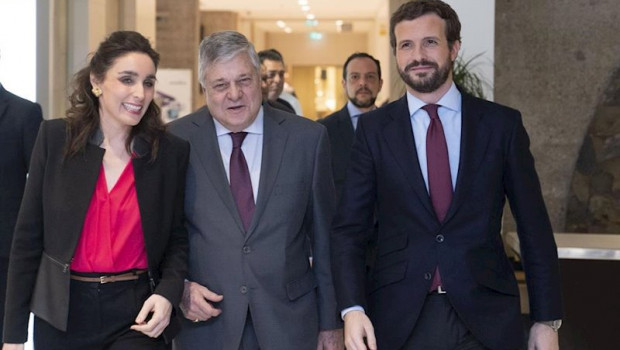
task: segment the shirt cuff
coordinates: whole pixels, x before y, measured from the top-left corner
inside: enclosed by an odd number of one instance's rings
[[[356,305],[345,309],[341,311],[341,317],[344,321],[344,317],[348,312],[353,311],[360,311],[364,313],[366,313],[365,312],[364,308],[358,305]]]

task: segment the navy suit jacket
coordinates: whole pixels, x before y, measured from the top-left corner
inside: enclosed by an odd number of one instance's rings
[[[328,132],[332,154],[332,170],[338,199],[340,198],[342,189],[346,175],[346,170],[348,165],[355,132],[346,104],[342,109],[318,121],[326,127]]]
[[[42,120],[42,113],[39,105],[19,97],[7,91],[0,84],[0,200],[0,258],[8,259],[14,227],[22,198],[30,161],[30,157],[39,126]],[[3,296],[0,300],[4,301]]]
[[[401,347],[413,329],[428,292],[435,267],[440,266],[443,285],[451,304],[470,331],[489,349],[518,349],[523,339],[518,288],[511,265],[505,253],[501,233],[502,214],[507,197],[516,220],[529,293],[531,315],[534,320],[553,320],[562,318],[557,251],[529,146],[529,140],[518,111],[464,94],[462,98],[462,134],[458,175],[452,203],[444,221],[439,223],[434,212],[420,169],[413,137],[406,97],[360,117],[348,173],[332,236],[332,259],[335,283],[340,310],[355,305],[364,306],[374,324],[379,349],[396,349]],[[377,258],[367,297],[364,288],[364,267],[365,237],[361,234],[372,224],[375,207],[378,224]]]

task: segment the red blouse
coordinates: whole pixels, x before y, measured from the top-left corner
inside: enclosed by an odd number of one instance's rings
[[[139,208],[135,186],[135,180],[132,162],[130,161],[123,171],[114,187],[108,192],[104,168],[102,164],[94,192],[87,212],[80,239],[71,264],[71,270],[78,272],[89,272],[110,273],[121,272],[133,269],[144,269],[148,267],[146,252]]]

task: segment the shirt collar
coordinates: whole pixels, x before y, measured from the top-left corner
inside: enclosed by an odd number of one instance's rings
[[[436,104],[440,105],[440,106],[457,112],[461,112],[461,94],[453,81],[450,88],[443,96],[442,96]],[[406,94],[409,111],[410,116],[417,112],[421,108],[427,104],[413,95],[407,90]]]
[[[263,134],[264,126],[263,119],[264,121],[264,113],[262,105],[259,110],[258,114],[255,120],[247,127],[243,131],[254,134]],[[214,124],[215,124],[216,134],[218,137],[227,134],[231,133],[231,131],[224,127],[220,122],[213,118]]]
[[[364,112],[363,112],[357,107],[349,100],[347,103],[347,109],[351,118],[358,116],[361,114],[366,113]],[[376,109],[376,106],[373,106],[372,110]]]

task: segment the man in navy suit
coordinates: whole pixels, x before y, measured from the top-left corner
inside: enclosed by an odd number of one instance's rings
[[[407,92],[401,99],[360,117],[339,210],[334,223],[332,238],[332,264],[338,301],[345,323],[345,344],[348,349],[521,349],[523,335],[517,283],[502,242],[501,223],[504,205],[507,198],[516,219],[529,295],[531,316],[534,322],[529,334],[529,350],[558,349],[558,330],[562,316],[557,250],[526,134],[519,111],[477,98],[460,91],[453,81],[452,66],[460,47],[460,23],[454,9],[439,0],[419,0],[403,4],[391,17],[390,40],[400,75],[406,84]],[[367,238],[364,234],[376,218],[378,225],[377,255],[369,290],[365,290],[364,256]]]
[[[380,63],[375,57],[363,52],[356,52],[348,57],[344,64],[343,69],[342,85],[348,100],[346,105],[338,111],[318,121],[327,128],[329,136],[332,154],[332,168],[337,195],[339,200],[344,181],[358,118],[363,113],[376,109],[375,102],[383,84]]]
[[[13,232],[23,193],[32,150],[42,118],[42,112],[39,105],[12,94],[0,84],[0,216],[0,334],[3,327],[4,310],[8,262]]]

